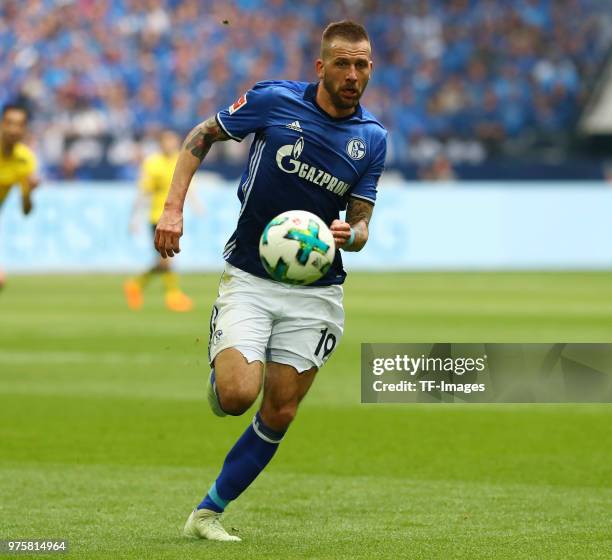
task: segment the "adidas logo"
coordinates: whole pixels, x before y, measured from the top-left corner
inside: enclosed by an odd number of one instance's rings
[[[303,131],[300,125],[299,121],[296,120],[291,123],[286,125],[286,127],[295,131],[302,133]]]

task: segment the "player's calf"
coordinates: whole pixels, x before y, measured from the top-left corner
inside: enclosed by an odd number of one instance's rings
[[[299,404],[306,395],[314,380],[318,369],[314,367],[300,373],[296,368],[289,365],[272,362],[268,362],[263,397],[260,409],[260,414],[263,422],[273,430],[282,431],[287,430],[297,414]]]
[[[294,401],[280,404],[280,406],[273,403],[264,401],[261,406],[260,413],[263,422],[273,430],[282,431],[287,430],[297,414],[298,404],[297,399]]]

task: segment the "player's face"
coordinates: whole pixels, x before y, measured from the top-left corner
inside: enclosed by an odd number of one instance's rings
[[[339,39],[333,39],[325,54],[324,59],[317,60],[317,70],[323,85],[335,107],[340,110],[353,109],[358,103],[368,83],[372,69],[371,48],[368,41],[351,42]]]
[[[21,141],[25,135],[27,122],[27,117],[24,111],[14,109],[10,109],[3,115],[0,126],[0,133],[2,136],[3,141],[11,145]]]
[[[163,153],[167,155],[171,155],[175,153],[179,150],[180,146],[180,141],[178,136],[173,132],[163,132],[160,138],[160,147]]]

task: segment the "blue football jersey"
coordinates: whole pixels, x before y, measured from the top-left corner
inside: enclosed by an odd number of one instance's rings
[[[258,249],[260,236],[268,222],[277,215],[288,210],[305,210],[316,214],[329,226],[346,207],[349,197],[356,197],[375,204],[378,180],[383,170],[386,153],[386,129],[366,110],[359,105],[351,116],[340,118],[333,118],[322,110],[315,102],[317,83],[285,81],[267,81],[258,83],[231,106],[217,114],[217,120],[222,129],[234,140],[241,141],[251,132],[255,135],[250,150],[248,164],[239,184],[238,195],[241,205],[237,227],[225,247],[223,256],[232,265],[260,277],[269,278],[260,261]],[[339,250],[327,274],[312,285],[341,284],[346,276]]]

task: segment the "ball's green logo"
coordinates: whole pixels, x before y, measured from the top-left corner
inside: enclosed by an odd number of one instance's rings
[[[329,249],[329,245],[319,239],[319,226],[317,222],[313,220],[309,220],[309,224],[307,229],[303,229],[293,228],[288,231],[284,238],[295,240],[299,242],[300,247],[296,255],[296,259],[300,264],[305,265],[313,251],[325,255]]]

